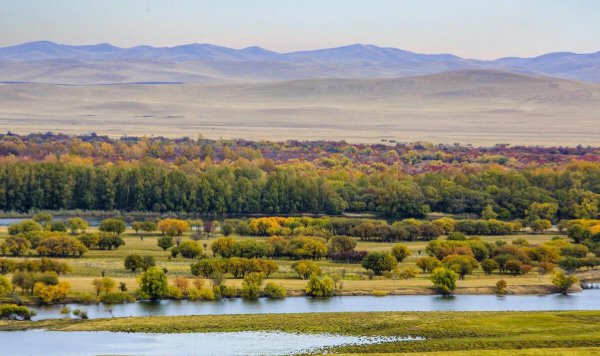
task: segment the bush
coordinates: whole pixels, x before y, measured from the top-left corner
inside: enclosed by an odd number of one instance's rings
[[[124,221],[120,219],[114,218],[107,218],[109,219],[102,220],[98,227],[99,231],[117,234],[118,235],[122,234],[126,230],[126,226]]]
[[[88,250],[81,241],[73,237],[62,234],[54,235],[43,239],[40,243],[37,249],[38,253],[42,256],[59,257],[80,257]]]
[[[193,259],[203,254],[203,249],[201,245],[197,242],[193,241],[185,241],[181,243],[180,244],[178,248],[183,258]]]
[[[56,285],[47,285],[41,282],[36,282],[34,286],[34,290],[33,294],[40,299],[41,303],[45,304],[49,304],[62,301],[66,298],[71,288],[69,283],[64,281],[59,283]]]
[[[281,299],[285,298],[287,294],[285,288],[280,284],[278,284],[274,282],[270,282],[265,285],[263,292],[266,297],[273,299]]]
[[[157,241],[157,245],[163,249],[163,251],[165,251],[173,246],[174,246],[174,240],[172,236],[166,235],[168,236],[163,236],[158,238]]]
[[[13,304],[0,304],[0,319],[5,320],[31,320],[31,318],[37,314],[31,310],[24,306],[20,306]]]
[[[415,278],[418,274],[418,270],[412,267],[409,267],[404,269],[397,274],[398,278],[404,280]]]
[[[411,254],[409,249],[407,245],[405,244],[400,243],[393,245],[391,253],[396,259],[399,262],[401,262]]]
[[[7,294],[12,291],[12,285],[8,279],[4,276],[0,276],[0,296]]]
[[[334,295],[334,282],[331,277],[327,276],[320,277],[314,274],[310,278],[308,282],[305,290],[308,295],[314,297],[329,297]]]
[[[298,274],[300,278],[305,279],[309,279],[311,275],[316,274],[314,275],[320,276],[322,272],[320,266],[316,263],[312,261],[304,260],[296,262],[291,266],[294,271]]]
[[[456,283],[458,276],[455,272],[447,268],[439,267],[434,269],[432,273],[431,280],[434,286],[441,294],[446,295],[450,295],[454,291],[456,287]]]
[[[164,271],[157,267],[151,267],[139,277],[139,286],[140,284],[139,294],[141,298],[147,298],[153,300],[158,300],[159,298],[167,293],[168,283],[167,277]]]
[[[390,271],[394,269],[397,265],[397,261],[395,257],[388,253],[372,252],[368,253],[361,263],[362,267],[368,270],[372,270],[376,275],[381,275],[385,271]]]
[[[504,280],[499,280],[496,284],[496,294],[501,295],[502,295],[506,294],[507,282]]]
[[[553,285],[557,288],[559,292],[565,295],[567,294],[572,285],[578,283],[578,278],[574,276],[570,276],[561,271],[558,271],[553,274],[552,281]]]
[[[440,261],[435,257],[429,256],[425,256],[417,259],[416,262],[417,267],[421,268],[424,273],[428,273],[433,271],[436,268],[441,266],[441,261]]]
[[[241,293],[242,298],[252,300],[258,299],[260,296],[260,286],[264,280],[265,275],[261,273],[252,272],[245,276],[242,284]]]
[[[225,273],[225,261],[216,259],[205,259],[191,265],[191,273],[195,276],[200,276],[205,278],[209,278],[215,273]]]
[[[34,220],[23,220],[23,221],[13,224],[8,227],[8,231],[9,235],[28,234],[26,233],[37,231],[42,231],[42,226]]]
[[[490,275],[492,274],[494,270],[498,269],[499,265],[498,264],[495,260],[491,259],[485,259],[481,264],[481,266],[486,275]]]

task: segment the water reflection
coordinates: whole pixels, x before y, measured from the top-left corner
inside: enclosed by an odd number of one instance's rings
[[[112,306],[112,314],[116,317],[141,316],[198,315],[230,314],[279,313],[342,312],[388,311],[494,311],[579,310],[600,310],[600,289],[587,289],[582,292],[566,296],[557,294],[549,295],[509,295],[505,296],[485,295],[462,295],[446,297],[428,295],[375,297],[371,296],[348,296],[325,299],[317,299],[301,297],[292,297],[281,300],[262,299],[252,302],[244,301],[240,299],[225,299],[221,301],[194,302],[165,300],[158,302],[139,302]],[[111,316],[105,306],[100,304],[89,305],[67,304],[70,309],[86,309],[90,318],[105,318]],[[65,317],[60,312],[63,305],[32,308],[38,313],[36,320]]]

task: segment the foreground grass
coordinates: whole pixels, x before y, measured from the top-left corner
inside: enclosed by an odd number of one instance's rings
[[[551,349],[547,348],[531,349],[518,349],[518,355],[523,356],[594,356],[600,354],[600,348],[592,347],[588,348],[584,347],[576,347],[572,348],[555,348]],[[438,352],[399,353],[369,354],[375,356],[379,355],[410,356],[513,356],[516,354],[515,350],[473,350],[471,351],[460,351]],[[345,356],[352,356],[359,355],[361,354],[345,354]]]
[[[351,354],[359,353],[437,352],[479,350],[510,350],[515,349],[562,348],[566,349],[600,347],[600,311],[579,311],[573,312],[412,312],[342,313],[282,314],[213,315],[166,317],[145,317],[85,320],[52,320],[37,322],[0,322],[0,330],[14,330],[28,328],[43,328],[65,331],[111,331],[175,333],[200,332],[268,331],[277,331],[311,333],[330,333],[369,336],[424,336],[426,341],[399,342],[361,346],[348,346],[336,348],[334,352]]]

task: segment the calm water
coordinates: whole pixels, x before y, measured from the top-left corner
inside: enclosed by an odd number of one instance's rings
[[[144,302],[116,305],[112,307],[112,314],[116,317],[139,316],[196,315],[229,314],[331,312],[388,311],[499,311],[586,310],[600,310],[600,289],[587,289],[580,293],[576,293],[566,296],[556,294],[550,295],[512,295],[501,297],[493,295],[460,295],[448,298],[424,295],[412,296],[387,296],[383,297],[363,296],[349,296],[320,299],[301,297],[292,297],[281,300],[261,299],[255,302],[250,302],[239,299],[224,300],[216,302],[164,301],[154,303]],[[90,305],[68,304],[69,309],[86,309],[90,318],[103,318],[111,316],[104,305]],[[65,317],[59,313],[63,305],[33,308],[38,314],[34,320]]]
[[[55,356],[110,355],[273,355],[293,354],[327,347],[351,344],[368,344],[393,341],[416,340],[411,338],[377,337],[361,337],[321,334],[312,335],[276,332],[193,333],[183,334],[170,334],[103,332],[61,332],[37,330],[0,332],[1,355],[10,356]]]
[[[21,221],[31,219],[29,218],[0,218],[0,226],[9,226],[13,224],[21,222]],[[100,218],[91,218],[85,217],[87,218],[83,218],[88,222],[90,226],[98,226],[101,220]],[[70,217],[63,217],[57,216],[53,218],[55,219],[53,220],[60,221],[65,221]]]

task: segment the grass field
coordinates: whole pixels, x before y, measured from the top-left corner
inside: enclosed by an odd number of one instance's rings
[[[311,333],[332,333],[350,335],[375,336],[420,336],[427,340],[360,346],[347,346],[334,349],[338,353],[357,354],[372,353],[435,352],[430,355],[461,355],[468,351],[467,355],[480,355],[481,350],[488,350],[489,354],[501,355],[514,354],[537,355],[566,355],[593,354],[600,349],[600,311],[580,311],[576,312],[399,312],[371,313],[316,313],[309,316],[305,314],[206,315],[202,316],[99,319],[86,321],[72,320],[57,320],[34,322],[0,322],[0,331],[30,328],[43,328],[66,331],[97,331],[155,332],[164,333],[254,331],[277,331]]]
[[[191,278],[190,265],[194,260],[181,258],[170,258],[170,254],[157,246],[157,234],[141,238],[131,231],[127,231],[124,235],[125,245],[113,250],[91,250],[80,258],[63,259],[73,267],[73,272],[61,278],[70,282],[74,293],[93,293],[92,280],[103,275],[127,284],[130,291],[137,288],[136,273],[131,273],[124,268],[123,263],[126,256],[132,254],[149,255],[154,257],[158,266],[167,268],[170,276],[183,276]],[[408,280],[396,280],[379,277],[370,280],[360,264],[335,263],[327,260],[318,261],[324,273],[344,275],[342,294],[369,294],[375,290],[393,294],[424,294],[433,293],[428,274],[420,273],[416,278]],[[551,291],[550,275],[540,276],[534,272],[517,277],[495,274],[488,276],[479,269],[458,283],[457,294],[493,293],[493,288],[499,279],[505,279],[508,283],[510,293],[541,293]],[[279,271],[270,276],[270,279],[282,284],[288,291],[290,295],[302,294],[307,282],[300,279],[290,266],[295,262],[288,259],[278,259]],[[526,234],[522,235],[498,236],[486,236],[481,239],[492,242],[497,240],[510,241],[522,237],[534,244],[539,244],[552,238],[552,234]],[[425,255],[426,242],[406,242],[412,255],[400,264],[400,268],[415,267],[416,258]],[[389,251],[393,244],[389,243],[358,241],[356,250],[379,251]],[[204,246],[205,254],[212,255],[210,247],[216,236],[198,241]],[[229,285],[241,286],[241,280],[230,279],[225,282]],[[6,227],[0,230],[0,242],[6,235]],[[234,237],[238,239],[263,239],[258,237]]]

